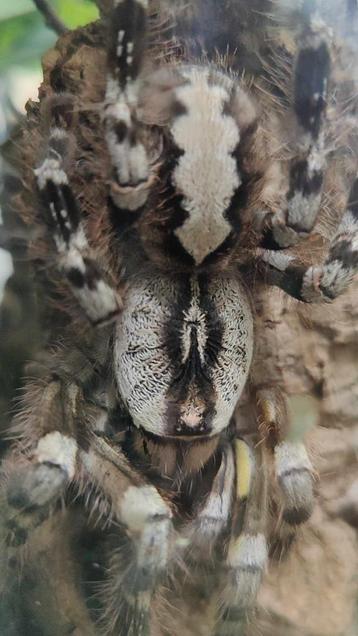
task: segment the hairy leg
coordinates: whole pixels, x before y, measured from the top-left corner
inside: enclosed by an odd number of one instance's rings
[[[0,573],[1,601],[1,609],[8,601],[8,610],[1,618],[2,634],[42,634],[42,636],[67,636],[71,633],[80,636],[95,636],[97,631],[86,604],[86,599],[83,589],[83,580],[82,561],[74,547],[87,525],[86,515],[77,508],[61,508],[52,513],[47,519],[32,532],[24,548],[14,551],[13,557],[7,571],[2,568]]]
[[[103,114],[106,140],[113,167],[113,175],[110,194],[112,201],[117,208],[119,216],[122,209],[134,213],[145,204],[149,192],[150,182],[150,168],[148,154],[142,139],[142,131],[138,121],[138,100],[141,81],[140,76],[144,60],[147,30],[147,0],[119,0],[115,5],[111,17],[108,32],[108,69],[106,94]]]
[[[302,436],[292,427],[292,415],[289,410],[287,399],[282,390],[277,387],[264,386],[256,389],[256,398],[260,435],[273,454],[276,478],[280,489],[284,520],[291,524],[298,524],[307,520],[312,512],[314,501],[313,485],[314,481],[314,472],[304,444],[301,440]]]
[[[258,273],[267,284],[278,286],[291,296],[306,303],[330,302],[345,291],[352,281],[358,270],[358,179],[355,179],[351,189],[345,213],[332,239],[328,253],[323,263],[319,265],[305,266],[289,253],[276,252],[271,250],[261,250],[256,262]]]
[[[292,108],[296,118],[296,142],[293,148],[295,156],[290,162],[288,170],[288,185],[282,210],[276,213],[263,215],[261,220],[264,230],[262,246],[274,250],[284,249],[297,243],[311,232],[315,224],[320,207],[326,159],[328,151],[326,139],[326,111],[328,88],[330,73],[330,53],[329,32],[313,3],[307,15],[302,15],[303,25],[298,44],[298,51],[293,70],[294,79]]]
[[[189,555],[195,561],[200,561],[201,557],[207,563],[209,558],[214,559],[214,552],[217,542],[224,534],[227,530],[231,509],[231,504],[235,482],[235,463],[234,454],[232,449],[229,445],[223,450],[220,466],[213,481],[210,492],[203,503],[201,502],[195,514],[194,520],[186,527],[185,536],[189,543]]]
[[[109,567],[110,588],[115,580],[114,590],[121,590],[128,606],[128,623],[134,631],[140,625],[143,632],[149,629],[150,615],[142,609],[154,592],[158,581],[165,571],[168,559],[172,533],[171,510],[155,488],[130,466],[119,445],[107,442],[103,434],[103,423],[97,423],[96,418],[102,421],[104,409],[85,401],[82,388],[73,380],[58,377],[51,382],[32,387],[27,400],[28,408],[19,416],[17,426],[23,430],[14,449],[4,465],[3,498],[5,510],[1,529],[8,547],[7,560],[16,555],[19,548],[30,540],[32,534],[53,511],[69,485],[83,497],[91,516],[100,524],[111,527],[114,533],[125,537],[128,547],[124,553],[131,556],[126,577],[120,567],[117,571],[114,563],[118,550]],[[112,595],[106,608],[113,622],[116,608]],[[58,373],[64,371],[66,362],[56,364]],[[82,370],[87,382],[89,373]],[[124,585],[119,583],[124,575]]]
[[[278,487],[279,507],[284,519],[293,524],[301,523],[309,517],[312,511],[314,500],[313,486],[314,482],[314,472],[306,451],[303,438],[307,428],[304,408],[309,400],[308,396],[288,396],[286,370],[280,355],[282,344],[282,312],[284,300],[279,293],[263,288],[257,290],[255,301],[257,329],[256,349],[250,373],[250,391],[252,404],[255,405],[255,417],[257,422],[259,439],[266,449],[272,464]]]
[[[13,449],[4,461],[2,467],[2,491],[3,521],[6,534],[5,541],[10,548],[15,548],[26,543],[32,531],[44,521],[64,493],[67,483],[74,477],[76,458],[76,443],[72,437],[73,414],[76,410],[78,395],[76,386],[66,401],[62,402],[64,396],[60,382],[54,381],[45,386],[33,387],[28,390],[27,398],[29,407],[28,418],[26,412],[18,416],[17,427],[26,428],[28,423],[31,427],[32,418],[36,423],[36,429],[19,437]],[[19,434],[15,427],[15,435]]]
[[[72,132],[73,122],[74,97],[62,95],[48,100],[46,104],[49,129],[46,153],[42,163],[35,169],[35,173],[39,195],[45,215],[45,219],[56,250],[55,258],[58,268],[62,271],[73,294],[92,325],[99,325],[112,320],[117,316],[122,306],[120,294],[98,263],[98,256],[88,242],[86,234],[86,222],[70,184],[68,173],[71,168],[71,156],[73,152],[74,141]]]
[[[268,554],[266,540],[267,506],[267,497],[266,474],[264,457],[259,447],[253,453],[244,441],[237,439],[235,443],[236,473],[236,496],[233,509],[232,532],[228,546],[226,559],[224,563],[222,577],[222,588],[219,601],[221,608],[221,616],[216,628],[215,636],[235,636],[244,632],[250,613],[253,609],[263,573],[267,563]]]
[[[151,619],[151,609],[152,599],[160,582],[166,573],[173,541],[172,512],[157,490],[136,473],[116,449],[115,450],[103,439],[95,438],[88,449],[80,449],[80,462],[81,466],[80,487],[83,493],[93,491],[94,497],[92,501],[97,513],[105,519],[110,519],[115,527],[120,523],[111,552],[107,580],[104,586],[102,595],[106,608],[103,620],[105,627],[121,634],[149,634]]]

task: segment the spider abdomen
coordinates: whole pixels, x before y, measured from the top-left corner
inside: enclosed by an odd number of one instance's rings
[[[220,275],[165,276],[161,275],[138,278],[131,283],[125,307],[118,321],[115,349],[115,364],[117,384],[135,425],[160,436],[190,436],[215,434],[227,427],[246,380],[251,361],[253,342],[253,328],[251,310],[244,288],[235,277]]]

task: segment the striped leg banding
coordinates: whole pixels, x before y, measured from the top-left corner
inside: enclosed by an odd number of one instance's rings
[[[118,636],[150,636],[152,591],[148,586],[148,581],[140,576],[130,561],[133,556],[131,546],[124,542],[117,553],[113,554],[111,558],[107,581],[103,589],[103,600],[106,608],[101,620],[105,632],[118,634]]]
[[[112,518],[117,534],[118,545],[111,556],[108,577],[103,589],[103,597],[106,608],[104,623],[106,629],[113,629],[116,633],[126,635],[148,634],[150,617],[151,600],[162,578],[166,574],[172,542],[172,514],[169,507],[156,489],[145,482],[144,478],[135,471],[120,452],[111,448],[104,440],[95,438],[88,450],[82,449],[80,453],[80,459],[84,472],[82,480],[85,490],[90,482],[95,490],[99,490],[107,503],[107,507],[104,519]],[[93,509],[93,513],[101,511]]]
[[[52,508],[64,493],[67,485],[74,476],[77,447],[76,442],[71,438],[55,431],[46,435],[40,439],[31,458],[11,456],[5,463],[3,469],[6,476],[6,482],[4,486],[4,495],[6,500],[2,506],[7,530],[6,542],[9,548],[19,547],[28,541],[32,532],[48,518]]]
[[[106,323],[117,316],[122,306],[119,294],[105,281],[101,272],[94,259],[90,255],[91,251],[86,237],[85,226],[80,210],[70,185],[64,167],[66,156],[71,140],[67,130],[56,125],[50,129],[47,155],[41,165],[34,171],[41,200],[47,215],[47,224],[53,236],[57,252],[57,260],[59,268],[63,271],[74,295],[90,321],[95,325]],[[56,117],[59,109],[58,103],[54,100],[52,121]]]
[[[322,265],[315,265],[308,268],[297,262],[292,255],[271,250],[258,250],[258,267],[266,283],[277,286],[293,297],[307,303],[315,303],[330,302],[347,290],[358,270],[358,178],[356,178],[352,185],[346,210],[331,243],[328,255]]]
[[[303,33],[294,69],[294,89],[293,106],[299,128],[301,150],[298,158],[292,160],[289,170],[289,184],[286,199],[286,208],[280,216],[270,218],[272,225],[266,230],[262,246],[271,249],[279,250],[292,246],[308,235],[314,227],[320,206],[327,149],[325,139],[325,118],[331,61],[330,56],[328,29],[315,10],[309,17]]]
[[[158,578],[163,574],[168,562],[171,532],[172,530],[171,511],[154,487],[150,486],[137,487],[132,485],[125,493],[120,505],[121,515],[121,520],[126,526],[128,535],[132,538],[135,545],[136,561],[136,570],[141,573],[142,578],[148,578],[148,586],[154,587]]]
[[[18,471],[13,471],[7,487],[7,499],[12,506],[19,509],[28,509],[45,505],[58,496],[66,484],[74,477],[77,449],[77,445],[74,439],[57,431],[53,431],[40,439],[30,460],[20,462]]]
[[[86,484],[92,484],[95,490],[100,490],[108,505],[107,515],[118,522],[124,527],[126,534],[133,544],[135,553],[136,570],[147,569],[154,581],[165,569],[168,561],[172,530],[172,513],[169,506],[164,500],[155,487],[148,484],[142,475],[133,469],[119,449],[113,450],[106,441],[94,436],[88,449],[80,449],[80,462],[83,473],[82,480],[85,489]]]
[[[266,567],[268,558],[268,551],[265,533],[267,508],[266,477],[265,470],[259,451],[253,454],[247,444],[241,440],[237,440],[235,451],[237,470],[236,500],[233,523],[233,533],[229,543],[223,579],[223,588],[220,598],[220,604],[222,608],[220,619],[215,632],[216,636],[231,636],[242,632],[247,622],[249,614],[254,606],[264,571]]]
[[[268,387],[269,386],[256,389],[256,397],[260,436],[268,448],[273,452],[275,472],[280,489],[280,496],[284,520],[291,524],[298,524],[307,520],[311,515],[314,503],[313,480],[313,468],[307,454],[306,448],[301,441],[287,441],[288,435],[297,436],[295,429],[295,422],[288,406],[287,397],[278,386]]]
[[[137,119],[138,96],[140,85],[139,77],[142,67],[146,42],[147,20],[147,3],[143,0],[122,0],[115,3],[111,18],[109,33],[107,86],[103,116],[107,144],[113,167],[113,180],[111,186],[111,198],[118,208],[134,211],[143,206],[147,199],[150,183],[149,162],[146,149],[141,139],[141,128]]]
[[[299,524],[305,522],[311,516],[314,504],[313,473],[313,468],[307,454],[306,448],[303,443],[283,442],[275,447],[275,468],[278,481],[283,499],[283,517],[286,522],[290,524]]]
[[[125,493],[121,505],[122,514],[121,520],[126,529],[126,534],[118,550],[112,556],[107,580],[104,591],[104,598],[106,605],[105,626],[121,636],[149,636],[150,632],[152,599],[166,573],[169,556],[171,528],[171,520],[166,505],[151,486],[136,487],[131,485]]]
[[[196,561],[202,559],[207,562],[208,557],[212,556],[217,541],[227,527],[230,515],[233,490],[235,483],[235,465],[233,452],[230,445],[223,452],[220,466],[218,470],[212,485],[211,490],[203,504],[195,516],[195,520],[189,524],[186,535],[190,549],[190,553]]]
[[[356,178],[351,189],[346,211],[334,237],[327,257],[323,265],[309,268],[304,276],[302,288],[303,299],[307,302],[317,302],[332,301],[346,290],[352,281],[358,270],[358,179]]]

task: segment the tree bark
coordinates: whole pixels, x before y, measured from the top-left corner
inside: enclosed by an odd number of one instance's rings
[[[287,388],[294,394],[316,396],[319,413],[317,424],[306,434],[306,440],[317,475],[317,496],[313,517],[297,531],[296,540],[286,556],[280,560],[272,560],[259,596],[261,633],[268,636],[352,636],[357,633],[358,627],[356,614],[358,594],[357,568],[358,564],[357,536],[358,488],[357,442],[358,438],[358,368],[357,363],[358,341],[357,320],[358,316],[357,297],[358,286],[356,282],[351,290],[330,306],[307,308],[284,299],[280,291],[269,290],[272,319],[280,324],[281,341],[279,349],[270,352],[275,366],[284,370]]]

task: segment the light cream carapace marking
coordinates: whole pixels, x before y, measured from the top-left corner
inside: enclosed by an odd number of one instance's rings
[[[240,178],[237,171],[236,162],[232,154],[240,139],[239,128],[233,117],[223,113],[224,105],[231,98],[226,87],[209,82],[209,69],[193,68],[184,71],[183,75],[190,81],[176,89],[176,98],[188,111],[175,119],[171,131],[176,145],[184,151],[173,174],[173,182],[178,191],[184,195],[183,207],[189,212],[189,216],[182,226],[175,230],[176,235],[185,249],[193,258],[199,264],[225,240],[233,229],[224,214],[230,204],[233,194],[240,184]]]

